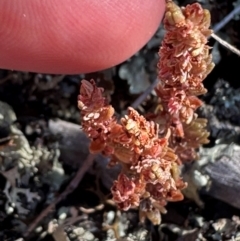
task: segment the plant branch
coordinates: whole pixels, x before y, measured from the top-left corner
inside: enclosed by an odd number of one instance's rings
[[[157,78],[156,78],[154,82],[138,97],[131,105],[132,108],[137,109],[137,108],[147,97],[154,89],[157,85],[159,81]]]
[[[37,226],[42,220],[44,218],[54,209],[56,205],[73,191],[74,191],[76,187],[77,187],[84,175],[92,165],[96,156],[97,155],[89,154],[83,165],[78,169],[78,171],[73,179],[62,193],[48,206],[41,212],[28,228],[24,236],[27,237]]]
[[[214,33],[212,33],[211,36],[222,45],[231,51],[239,56],[240,56],[240,50],[239,50],[227,42],[222,39]]]
[[[234,11],[232,11],[226,16],[218,23],[213,27],[213,31],[216,33],[217,32],[225,26],[234,16],[240,12],[240,5],[237,6],[237,7],[232,10]]]

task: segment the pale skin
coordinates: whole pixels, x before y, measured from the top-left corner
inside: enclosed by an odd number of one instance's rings
[[[46,73],[65,74],[71,74],[91,72],[108,68],[118,64],[130,57],[146,44],[156,31],[162,19],[165,6],[165,0],[0,0],[0,68],[6,69]]]

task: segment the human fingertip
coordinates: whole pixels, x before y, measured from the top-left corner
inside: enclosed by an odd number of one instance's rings
[[[0,3],[0,36],[1,40],[0,47],[0,68],[46,73],[58,73],[70,74],[91,72],[108,68],[118,64],[122,62],[138,51],[153,35],[157,29],[161,21],[164,11],[165,0],[150,0],[146,1],[136,0],[123,1],[115,0],[110,1],[106,0],[79,1],[77,0],[51,0],[47,1],[35,0],[16,1],[2,0]]]

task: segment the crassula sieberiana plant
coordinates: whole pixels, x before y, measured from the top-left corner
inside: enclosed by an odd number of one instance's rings
[[[90,153],[101,153],[111,158],[109,165],[121,164],[122,168],[117,180],[115,180],[111,189],[114,201],[121,210],[127,210],[131,208],[139,208],[140,219],[144,220],[147,216],[155,225],[161,222],[161,213],[166,213],[165,206],[168,201],[178,201],[184,199],[181,191],[187,184],[180,178],[180,166],[182,162],[196,159],[197,155],[195,151],[200,145],[208,142],[208,133],[205,128],[206,120],[197,117],[196,109],[202,105],[202,101],[196,97],[206,92],[202,82],[213,67],[212,59],[207,44],[207,38],[211,35],[210,24],[210,14],[197,3],[180,8],[171,1],[167,1],[164,22],[166,33],[159,52],[159,82],[156,88],[156,92],[159,98],[159,103],[155,113],[149,114],[147,118],[141,115],[131,107],[128,112],[119,122],[115,117],[113,108],[103,96],[103,89],[96,86],[94,80],[87,81],[83,80],[81,86],[78,104],[82,117],[82,128],[91,140]]]
[[[158,122],[162,124],[164,128],[170,127],[172,132],[170,145],[176,152],[182,161],[189,161],[197,158],[196,150],[200,145],[208,143],[208,133],[205,128],[207,123],[206,119],[198,118],[195,112],[197,108],[201,106],[203,102],[196,96],[204,94],[207,90],[204,87],[202,82],[214,67],[207,43],[208,38],[212,32],[209,28],[210,24],[210,14],[208,10],[205,10],[197,3],[180,8],[170,0],[166,5],[166,12],[164,20],[164,25],[166,32],[159,52],[160,60],[158,65],[159,69],[159,82],[156,91],[160,101],[160,105],[158,113]]]

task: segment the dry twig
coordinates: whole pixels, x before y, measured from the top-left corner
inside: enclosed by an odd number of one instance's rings
[[[81,166],[78,171],[76,175],[66,188],[64,192],[59,195],[54,201],[41,212],[28,228],[24,236],[27,237],[37,226],[42,220],[45,217],[54,209],[56,205],[73,191],[74,191],[83,177],[84,175],[92,165],[96,156],[97,155],[89,154],[87,158],[84,162],[84,165]]]
[[[157,78],[156,79],[142,94],[132,103],[131,107],[135,109],[139,108],[138,107],[147,97],[154,89],[157,85],[159,81]]]
[[[213,27],[213,31],[216,33],[217,32],[225,26],[234,16],[240,12],[240,5],[237,6],[237,7],[232,10],[234,11],[232,11],[226,16],[218,23]]]
[[[239,56],[240,56],[240,50],[239,50],[227,42],[222,39],[214,33],[212,33],[211,36],[222,45],[231,51]]]
[[[233,10],[218,23],[213,27],[214,34],[213,32],[211,35],[212,37],[222,45],[231,51],[239,56],[240,56],[240,50],[239,50],[227,42],[225,41],[215,34],[217,32],[223,28],[234,16],[240,12],[240,4],[233,9]]]

